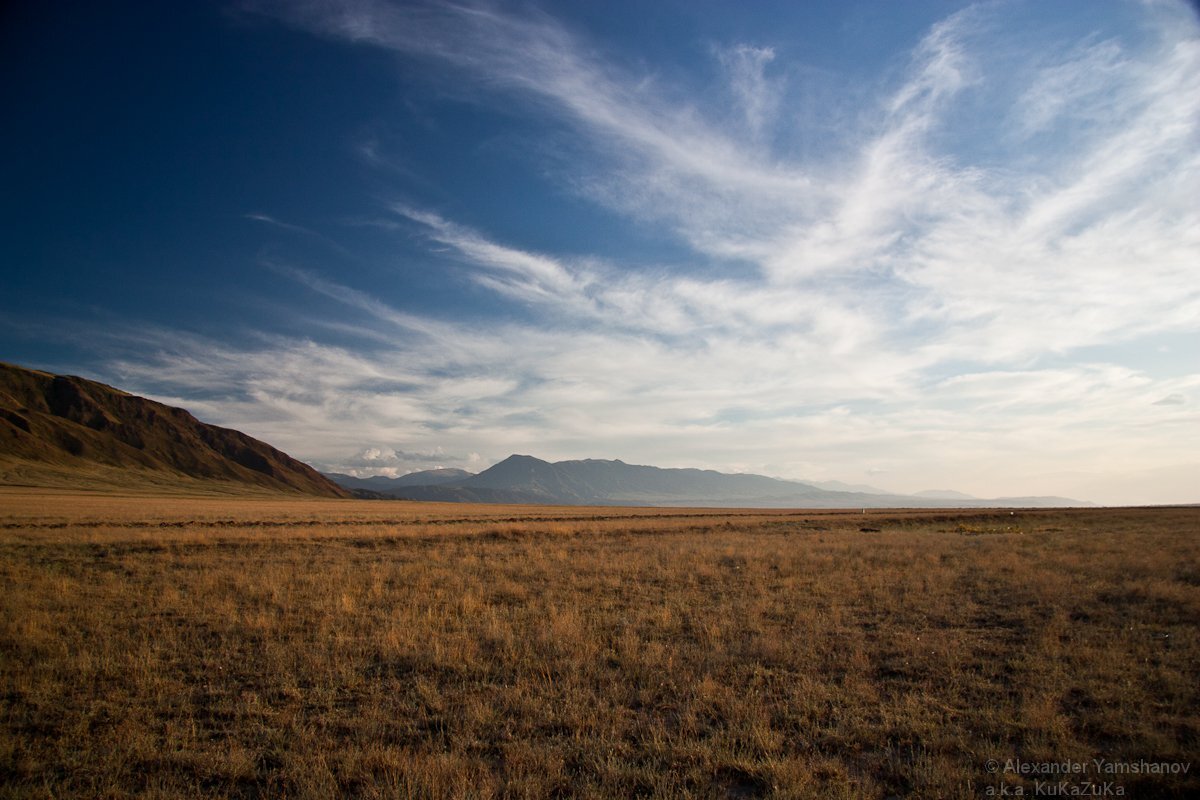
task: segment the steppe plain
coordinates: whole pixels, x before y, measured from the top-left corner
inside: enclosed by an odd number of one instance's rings
[[[748,797],[851,798],[1092,795],[1200,797],[1200,508],[930,511],[729,510],[455,505],[260,496],[163,496],[8,487],[0,496],[0,797]]]

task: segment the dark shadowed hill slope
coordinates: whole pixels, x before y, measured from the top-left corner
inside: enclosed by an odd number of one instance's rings
[[[349,494],[307,465],[270,446],[243,433],[200,422],[187,412],[75,376],[62,376],[0,363],[0,484],[92,488],[193,488],[201,486],[231,490],[242,488],[342,497]]]

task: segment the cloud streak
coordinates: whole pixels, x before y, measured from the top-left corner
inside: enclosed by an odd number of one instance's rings
[[[198,403],[211,419],[244,427],[328,467],[365,468],[363,453],[481,453],[485,459],[533,448],[546,457],[602,456],[824,479],[910,472],[925,484],[890,487],[909,491],[943,484],[982,495],[1066,491],[1021,479],[1032,461],[1063,473],[1121,458],[1131,470],[1190,464],[1199,420],[1190,403],[1200,384],[1194,365],[1161,376],[1081,350],[1146,340],[1193,341],[1200,327],[1200,43],[1196,22],[1181,4],[1146,5],[1144,40],[1082,36],[1049,60],[989,6],[971,7],[930,27],[900,70],[863,109],[836,157],[817,161],[791,157],[786,63],[770,45],[740,42],[715,49],[725,107],[712,107],[613,62],[548,15],[473,4],[402,4],[350,1],[256,4],[256,9],[305,30],[452,70],[479,94],[522,103],[525,111],[570,129],[583,158],[562,179],[583,197],[639,221],[664,225],[693,253],[694,266],[563,256],[496,239],[435,210],[397,201],[384,204],[399,235],[414,233],[486,293],[530,312],[525,320],[453,320],[405,309],[319,272],[274,262],[271,268],[352,316],[372,345],[356,352],[316,341],[270,338],[242,348],[182,336],[156,356],[113,361],[115,372],[194,406],[207,388],[227,380],[231,394]],[[968,103],[984,103],[997,118],[987,141],[967,146],[954,126]],[[389,469],[423,460],[396,456]],[[464,467],[463,454],[438,463]],[[267,214],[251,218],[287,229]]]

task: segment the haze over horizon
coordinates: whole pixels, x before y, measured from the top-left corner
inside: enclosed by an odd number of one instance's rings
[[[1200,502],[1200,16],[1186,1],[757,3],[750,9],[704,3],[391,3],[380,0],[224,3],[11,4],[0,10],[4,167],[0,360],[87,377],[190,410],[204,421],[242,430],[326,471],[394,475],[438,466],[480,471],[515,451],[551,461],[588,458],[874,485],[898,493],[950,488],[981,497],[1059,495],[1108,504]]]

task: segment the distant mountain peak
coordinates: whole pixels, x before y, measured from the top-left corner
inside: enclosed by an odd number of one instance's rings
[[[505,464],[546,464],[551,463],[530,455],[522,454],[512,454],[495,465],[492,468]]]

